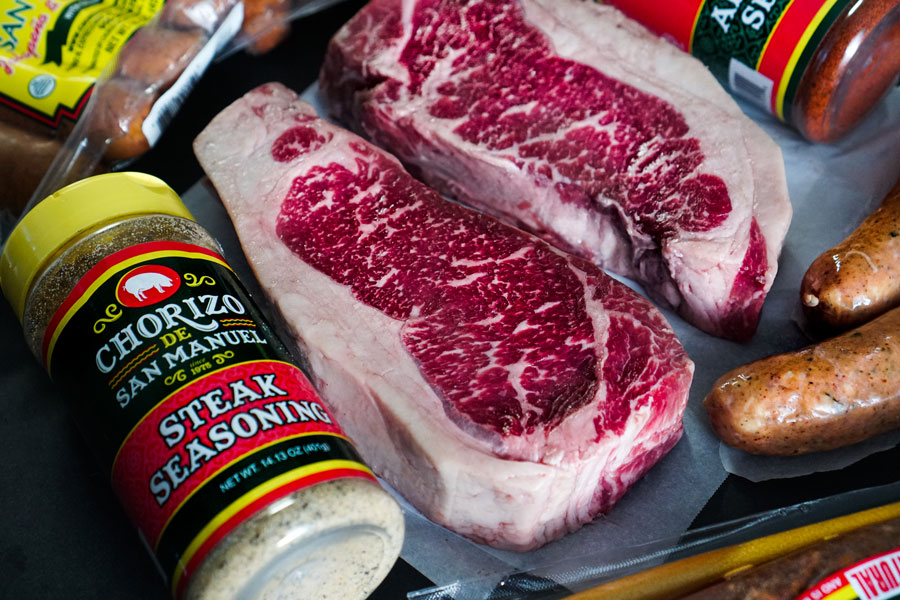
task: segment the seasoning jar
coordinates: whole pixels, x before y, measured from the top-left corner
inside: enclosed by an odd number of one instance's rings
[[[193,218],[173,190],[151,175],[115,172],[71,184],[37,204],[13,230],[0,258],[0,285],[21,322],[30,349],[68,394],[70,412],[97,456],[110,470],[113,487],[167,579],[174,597],[190,599],[365,598],[384,577],[398,556],[403,536],[403,517],[396,502],[382,489],[222,257],[218,244]]]
[[[795,127],[807,139],[817,142],[831,142],[840,139],[864,119],[900,78],[900,0],[680,0],[669,2],[648,2],[640,0],[606,0],[626,14],[700,59],[734,92]]]

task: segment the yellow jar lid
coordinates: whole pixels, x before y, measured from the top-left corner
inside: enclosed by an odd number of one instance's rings
[[[114,219],[145,214],[162,214],[194,219],[178,195],[160,179],[143,173],[123,172],[93,176],[69,185],[47,197],[26,214],[13,230],[0,256],[0,286],[21,322],[30,287],[39,273],[64,245],[80,233],[100,223]]]

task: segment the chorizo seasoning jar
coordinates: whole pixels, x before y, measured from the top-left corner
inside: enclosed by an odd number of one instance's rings
[[[379,584],[397,558],[403,537],[403,519],[397,504],[377,483],[304,375],[295,365],[221,255],[217,242],[193,220],[176,194],[158,178],[136,173],[115,173],[86,179],[58,191],[33,208],[12,232],[0,259],[0,286],[22,323],[29,347],[69,396],[71,413],[96,454],[110,469],[112,485],[167,578],[174,597],[191,599],[364,598]]]
[[[854,128],[887,93],[900,77],[900,0],[678,0],[667,2],[647,2],[639,0],[606,0],[626,14],[700,59],[736,94],[747,99],[798,129],[807,139],[817,142],[834,142]]]

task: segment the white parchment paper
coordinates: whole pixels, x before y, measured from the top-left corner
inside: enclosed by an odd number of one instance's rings
[[[669,311],[664,312],[696,366],[685,422],[685,435],[676,447],[637,484],[609,514],[544,548],[524,554],[502,551],[468,541],[428,521],[401,499],[407,518],[407,535],[402,558],[439,585],[480,577],[480,583],[469,583],[456,598],[486,598],[495,580],[514,569],[540,573],[542,566],[576,562],[582,557],[585,564],[597,565],[616,561],[645,544],[677,537],[687,528],[729,472],[757,481],[844,467],[872,453],[897,444],[900,434],[889,434],[855,447],[813,456],[784,459],[754,457],[722,446],[709,428],[702,401],[716,379],[730,369],[768,355],[797,349],[811,342],[803,331],[799,302],[799,285],[806,268],[819,254],[845,237],[881,200],[900,176],[900,90],[895,90],[858,131],[838,144],[820,147],[804,142],[796,133],[749,106],[744,109],[782,146],[795,215],[779,263],[779,272],[763,310],[758,332],[750,343],[742,344],[714,338],[697,330]],[[184,197],[199,219],[222,241],[232,262],[242,255],[223,209],[206,186],[196,185]],[[303,94],[324,115],[323,105],[313,86]],[[252,275],[245,269],[243,279],[250,282]]]

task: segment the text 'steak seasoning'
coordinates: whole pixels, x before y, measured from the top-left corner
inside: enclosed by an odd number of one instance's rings
[[[298,369],[224,259],[215,240],[194,221],[176,194],[159,179],[134,172],[92,177],[65,188],[39,203],[14,229],[0,259],[0,285],[22,323],[29,346],[56,382],[69,392],[71,412],[98,457],[110,468],[112,485],[169,580],[173,596],[190,599],[364,598],[378,585],[398,556],[403,534],[402,514],[393,499],[379,486],[302,372]]]
[[[664,2],[648,2],[644,0],[605,0],[628,15],[700,59],[736,94],[749,100],[795,127],[809,140],[819,142],[835,141],[851,131],[874,107],[900,78],[900,0],[675,0]]]

